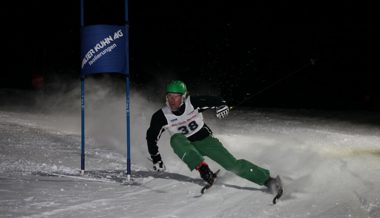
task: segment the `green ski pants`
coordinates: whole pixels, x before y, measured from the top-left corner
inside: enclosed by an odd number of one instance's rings
[[[255,183],[259,185],[263,185],[270,175],[269,170],[259,167],[248,161],[243,159],[236,159],[223,145],[218,139],[211,136],[209,136],[202,140],[198,141],[191,142],[182,134],[179,133],[172,136],[170,142],[172,148],[179,158],[186,163],[188,167],[192,170],[197,166],[204,160],[203,156],[206,156],[215,161],[225,169],[234,173],[239,176]]]

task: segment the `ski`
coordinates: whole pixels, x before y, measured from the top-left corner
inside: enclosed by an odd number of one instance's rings
[[[272,201],[274,205],[275,204],[276,204],[278,199],[282,196],[283,192],[283,189],[282,182],[279,176],[278,177],[277,175],[276,180],[275,186],[273,192],[274,192],[273,194],[275,195]]]
[[[201,194],[204,194],[206,190],[207,190],[212,187],[215,182],[216,179],[218,174],[220,171],[220,169],[218,169],[214,174],[215,178],[214,176],[214,182],[211,184],[207,183],[206,185],[202,187],[201,192]]]

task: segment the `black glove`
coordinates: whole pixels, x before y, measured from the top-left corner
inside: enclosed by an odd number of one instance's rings
[[[220,119],[224,118],[228,115],[229,111],[229,107],[227,105],[223,105],[216,108],[216,116]]]
[[[157,172],[162,172],[166,170],[166,168],[163,162],[159,153],[155,155],[151,155],[152,160],[153,164],[153,170]]]

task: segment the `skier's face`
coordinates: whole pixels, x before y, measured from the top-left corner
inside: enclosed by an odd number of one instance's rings
[[[168,93],[166,97],[167,99],[168,104],[171,110],[173,111],[177,111],[181,105],[182,103],[182,94],[174,93]]]

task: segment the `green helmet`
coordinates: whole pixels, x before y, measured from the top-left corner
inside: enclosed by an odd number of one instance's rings
[[[169,82],[166,87],[166,93],[175,93],[186,94],[187,90],[185,83],[181,81],[177,80],[173,80]]]

